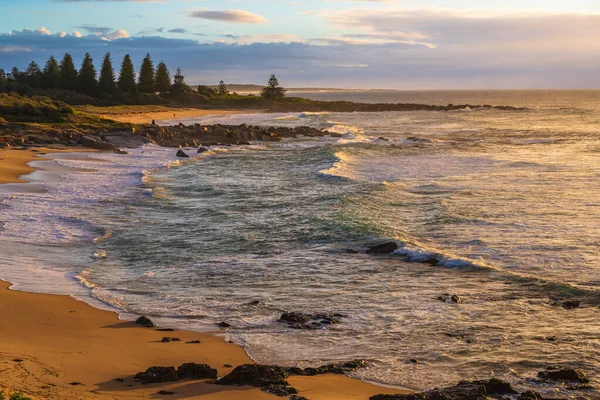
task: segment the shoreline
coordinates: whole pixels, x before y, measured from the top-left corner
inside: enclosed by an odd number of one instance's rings
[[[144,385],[133,382],[133,375],[153,365],[172,365],[176,367],[186,362],[206,363],[217,369],[220,377],[231,371],[233,366],[250,363],[254,364],[241,346],[228,343],[221,337],[222,332],[196,332],[180,330],[171,333],[140,327],[131,322],[119,320],[117,310],[109,311],[94,307],[91,303],[70,296],[32,293],[8,289],[13,285],[0,280],[0,301],[5,309],[0,327],[0,365],[4,365],[4,379],[0,388],[8,392],[19,391],[34,398],[65,398],[100,399],[121,396],[134,399],[153,398],[160,389],[176,393],[169,398],[239,399],[242,390],[244,398],[261,399],[278,398],[257,388],[213,385],[205,381],[180,381],[175,383]],[[342,375],[327,374],[316,376],[294,376],[289,378],[290,384],[298,390],[300,395],[315,400],[366,399],[375,394],[407,393],[411,391],[383,386]],[[20,185],[32,185],[31,181],[22,179],[23,175],[15,177],[16,171],[34,172],[36,168],[28,164],[45,160],[38,153],[85,152],[83,148],[52,149],[46,148],[34,148],[28,150],[4,149],[0,154],[10,154],[14,169],[0,171],[0,178]],[[180,338],[182,342],[162,343],[161,339],[168,335]],[[193,340],[200,340],[201,344],[186,344]]]
[[[180,119],[185,119],[198,118],[215,115],[255,114],[264,112],[263,110],[251,109],[234,110],[222,109],[177,108],[162,106],[132,106],[122,107],[118,106],[110,107],[94,107],[88,106],[80,109],[90,114],[103,118],[107,118],[119,122],[146,125],[150,124],[154,119],[157,123],[160,121],[170,121]]]

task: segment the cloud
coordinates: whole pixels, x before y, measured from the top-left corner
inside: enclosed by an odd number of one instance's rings
[[[228,34],[223,36],[221,42],[226,43],[244,44],[261,43],[282,43],[305,42],[302,38],[297,35],[293,34],[274,34],[252,35],[236,35]]]
[[[226,10],[220,11],[206,10],[190,11],[190,17],[212,20],[224,22],[237,23],[264,24],[269,22],[262,16],[248,11],[240,10]]]
[[[168,32],[170,33],[183,34],[188,33],[188,30],[183,28],[177,28],[173,29],[169,29]]]
[[[26,47],[12,46],[8,45],[10,46],[0,46],[0,53],[6,53],[25,52],[31,52],[31,49]]]

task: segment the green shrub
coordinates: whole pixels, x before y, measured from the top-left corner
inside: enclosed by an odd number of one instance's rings
[[[74,112],[72,108],[66,104],[60,101],[56,101],[45,97],[36,96],[32,97],[26,97],[13,93],[0,93],[0,117],[6,121],[27,122],[65,122]]]

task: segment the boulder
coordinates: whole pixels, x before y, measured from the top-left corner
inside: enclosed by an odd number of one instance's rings
[[[218,326],[222,328],[227,328],[231,327],[231,325],[225,322],[219,322],[221,323],[217,323],[217,327]]]
[[[368,254],[387,254],[392,253],[398,249],[399,247],[397,243],[395,242],[388,242],[375,246],[371,247],[365,252]]]
[[[93,148],[96,143],[96,140],[88,136],[82,136],[79,140],[79,142],[82,146],[87,147],[91,147]]]
[[[290,375],[308,376],[312,376],[330,373],[335,374],[346,374],[358,370],[358,369],[366,367],[366,361],[357,359],[355,360],[343,363],[336,363],[328,364],[317,367],[310,367],[302,369],[297,367],[290,367],[285,370]]]
[[[569,300],[564,302],[563,301],[562,306],[563,308],[569,310],[574,309],[580,307],[580,301],[576,300]]]
[[[176,154],[177,157],[185,158],[189,158],[189,154],[188,156],[184,151],[180,149]]]
[[[174,367],[153,366],[153,367],[148,368],[145,372],[141,372],[135,375],[135,380],[140,381],[145,384],[152,383],[159,383],[176,381],[181,380],[177,372]]]
[[[118,150],[116,146],[115,145],[111,143],[101,142],[96,142],[93,147],[96,149],[104,151],[111,151],[115,152]]]
[[[557,381],[564,381],[582,383],[589,383],[589,380],[585,374],[581,370],[577,369],[567,368],[553,367],[549,367],[544,371],[538,372],[538,377],[544,380]]]
[[[372,400],[488,400],[488,395],[496,396],[513,395],[518,393],[512,387],[509,383],[496,379],[490,379],[470,382],[466,381],[461,382],[455,386],[418,393],[402,395],[377,395],[370,398]]]
[[[142,316],[138,318],[135,323],[144,327],[154,327],[154,324],[150,319],[145,316]]]
[[[451,298],[451,302],[458,304],[462,303],[462,299],[457,295],[452,295]]]
[[[277,385],[286,386],[290,385],[287,381],[288,374],[282,367],[256,364],[246,364],[237,367],[227,375],[216,381],[215,383],[221,385],[245,385],[257,387],[264,387],[270,385]]]
[[[178,376],[182,379],[191,379],[195,380],[200,379],[217,379],[217,370],[212,368],[208,364],[187,363],[183,363],[177,370]]]
[[[201,153],[208,152],[211,150],[208,148],[203,146],[198,149],[197,153]]]
[[[280,316],[279,321],[282,322],[286,322],[291,328],[298,329],[318,329],[341,322],[342,314],[312,314],[297,312],[285,312]]]

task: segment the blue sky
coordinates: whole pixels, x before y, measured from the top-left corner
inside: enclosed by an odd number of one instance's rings
[[[111,52],[117,65],[124,54],[130,53],[138,63],[148,51],[155,61],[163,60],[173,69],[181,65],[189,83],[214,83],[221,79],[237,83],[262,83],[273,72],[289,86],[317,86],[359,88],[435,89],[512,88],[600,88],[600,2],[596,0],[501,0],[439,0],[434,2],[417,0],[297,0],[293,1],[267,0],[22,0],[0,1],[0,68],[24,67],[32,60],[42,63],[52,54],[59,58],[66,52],[72,53],[78,62],[88,50],[99,63],[105,52]]]

